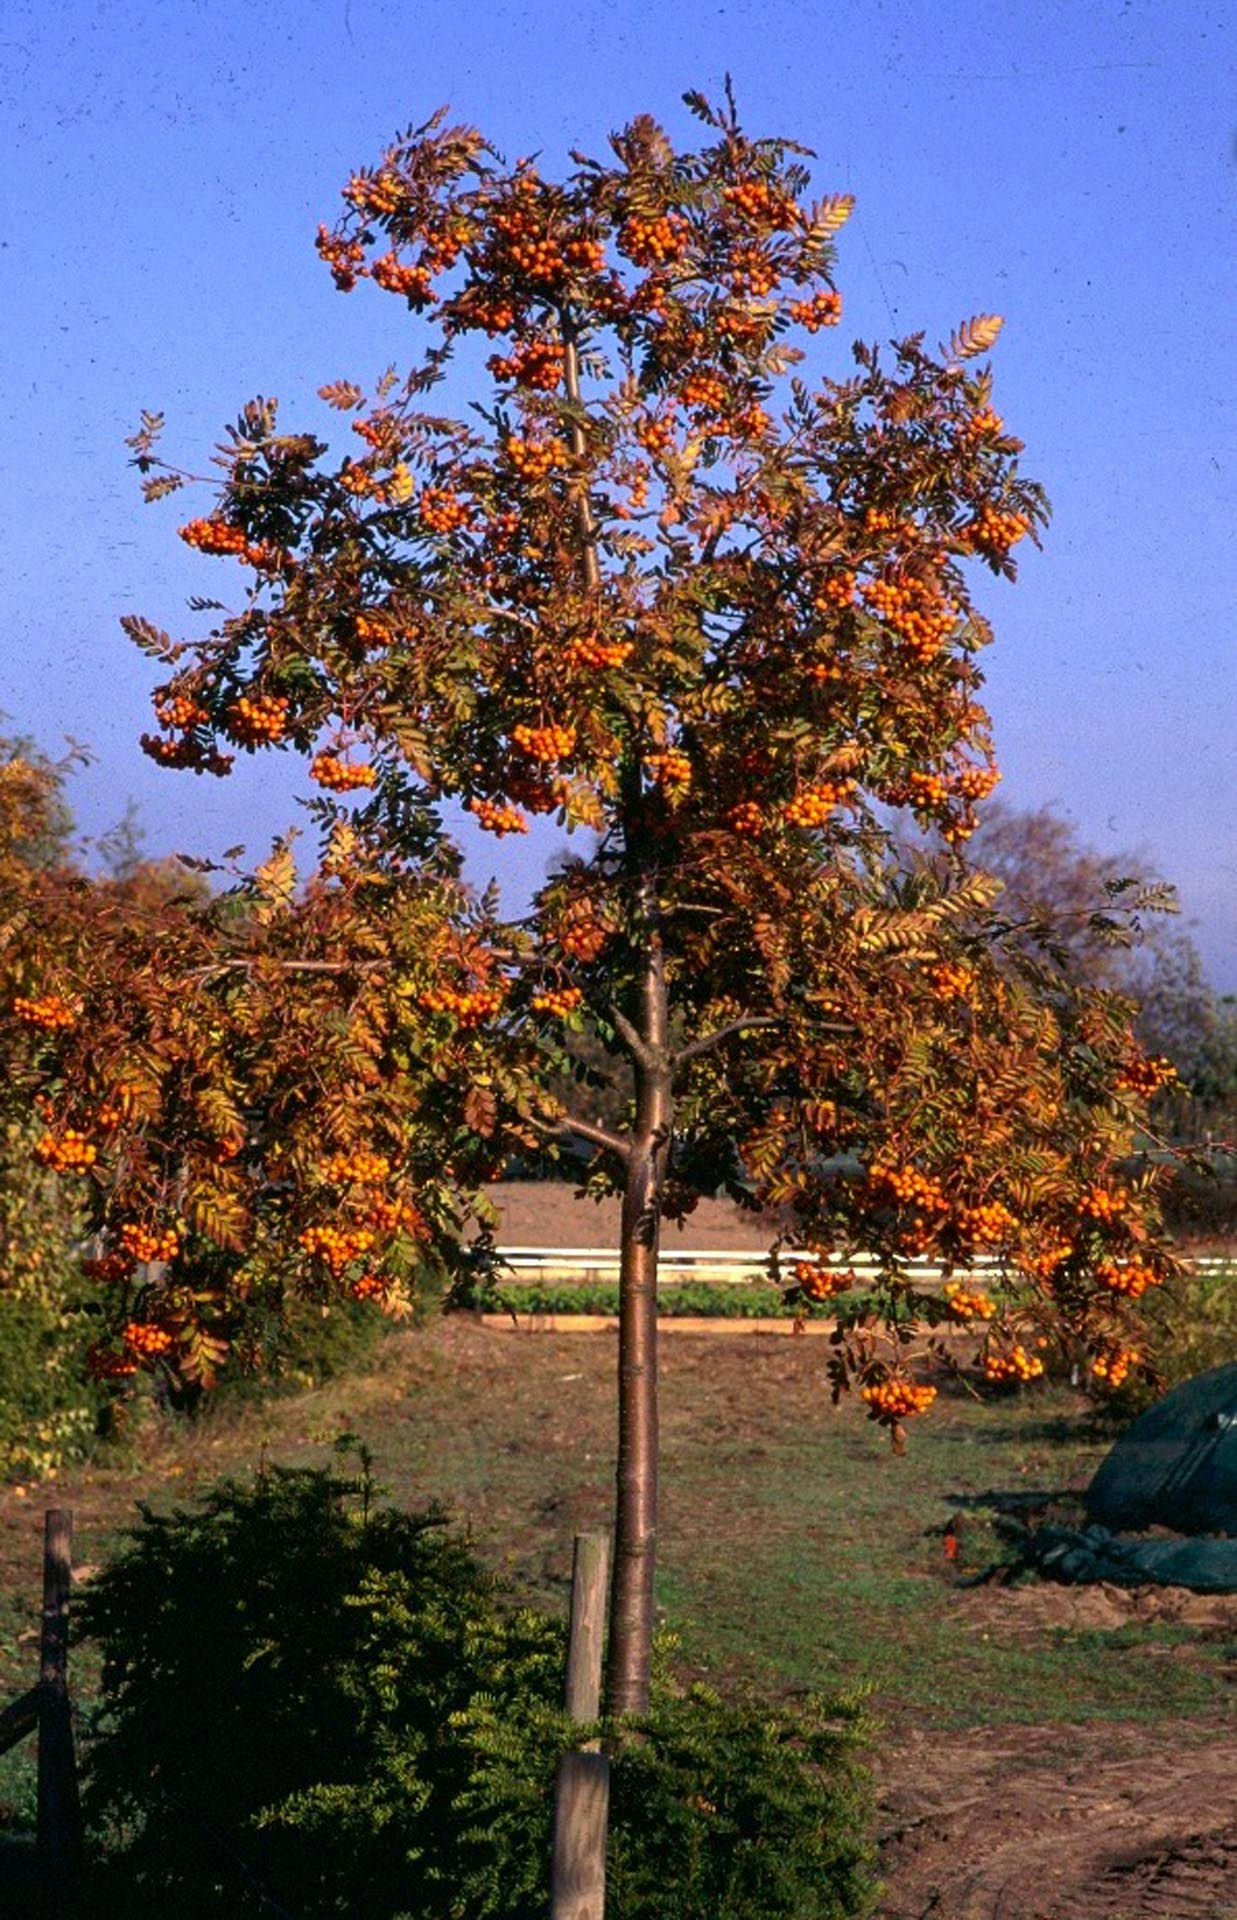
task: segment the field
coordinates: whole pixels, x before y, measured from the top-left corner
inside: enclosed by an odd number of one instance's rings
[[[953,1504],[996,1489],[1059,1494],[1083,1485],[1108,1444],[1076,1397],[1053,1392],[992,1404],[945,1394],[901,1460],[855,1405],[830,1406],[820,1340],[678,1336],[664,1342],[664,1511],[659,1600],[685,1672],[774,1689],[866,1687],[880,1726],[874,1750],[883,1792],[887,1919],[1142,1920],[1142,1916],[1237,1915],[1237,1828],[1231,1800],[1237,1601],[971,1580],[999,1559],[1002,1547],[981,1511]],[[389,1339],[369,1373],[318,1392],[221,1411],[190,1430],[148,1429],[128,1463],[80,1473],[54,1493],[75,1511],[79,1559],[96,1562],[139,1498],[178,1500],[221,1472],[275,1461],[322,1461],[339,1432],[353,1429],[373,1448],[383,1482],[401,1503],[446,1499],[485,1555],[542,1604],[564,1607],[573,1532],[607,1522],[612,1468],[614,1337],[503,1332],[459,1316]],[[0,1493],[0,1699],[30,1683],[40,1516],[49,1488]],[[28,1799],[28,1762],[0,1778],[0,1798]],[[959,1560],[946,1559],[943,1529],[952,1515],[961,1532]]]

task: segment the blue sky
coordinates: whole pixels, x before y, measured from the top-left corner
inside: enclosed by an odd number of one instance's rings
[[[143,406],[168,412],[168,450],[197,463],[247,396],[278,394],[292,422],[327,378],[368,379],[405,352],[406,325],[389,299],[336,295],[311,243],[352,167],[375,160],[388,136],[447,101],[510,155],[541,149],[555,167],[571,145],[601,152],[608,132],[643,109],[694,138],[680,95],[687,86],[716,92],[729,69],[751,131],[792,135],[815,149],[818,187],[855,192],[859,209],[840,239],[846,337],[924,330],[935,340],[975,311],[1004,313],[995,398],[1056,508],[1044,553],[1028,553],[1018,586],[983,589],[998,640],[987,656],[988,691],[1009,803],[1055,806],[1103,851],[1138,850],[1175,882],[1215,984],[1237,991],[1237,572],[1232,534],[1237,425],[1234,367],[1237,18],[1228,6],[1145,0],[849,0],[603,5],[597,0],[464,7],[441,0],[62,0],[6,0],[0,12],[0,124],[6,154],[0,220],[7,430],[0,441],[0,569],[7,603],[0,652],[0,709],[52,751],[68,733],[92,745],[97,759],[73,786],[82,826],[98,833],[134,800],[152,851],[258,847],[294,814],[292,768],[262,757],[222,784],[158,771],[137,751],[153,675],[116,625],[127,610],[183,627],[186,596],[218,590],[220,574],[175,539],[184,501],[143,509],[123,443]],[[540,873],[548,848],[475,841],[477,878],[496,868],[517,897]]]

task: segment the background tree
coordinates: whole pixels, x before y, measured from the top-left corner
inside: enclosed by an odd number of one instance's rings
[[[996,801],[986,811],[969,850],[975,863],[1002,881],[999,909],[1031,952],[1097,985],[1114,990],[1136,1003],[1135,1034],[1146,1052],[1171,1057],[1179,1077],[1156,1102],[1155,1125],[1178,1145],[1237,1139],[1237,1027],[1232,1000],[1214,993],[1189,931],[1163,916],[1175,911],[1175,897],[1144,856],[1130,851],[1106,856],[1082,842],[1074,825],[1047,807],[1023,812]],[[1113,902],[1121,902],[1125,910],[1114,918]]]
[[[314,432],[282,429],[274,401],[251,401],[222,444],[214,507],[180,529],[190,546],[242,563],[245,585],[208,636],[182,641],[135,617],[129,634],[166,668],[146,749],[166,765],[224,774],[236,751],[288,747],[309,755],[325,861],[303,900],[287,902],[245,964],[172,946],[171,977],[197,980],[185,1044],[262,1090],[249,1112],[228,1088],[186,1171],[145,1144],[113,1160],[114,1218],[143,1155],[200,1233],[236,1205],[228,1310],[246,1282],[241,1242],[258,1226],[275,1243],[296,1223],[272,1164],[289,1151],[307,1165],[305,1085],[318,1086],[322,998],[335,1048],[355,1047],[357,1104],[345,1100],[359,1153],[374,1128],[418,1204],[444,1111],[495,1160],[515,1141],[595,1148],[594,1182],[622,1193],[618,1490],[607,1704],[618,1713],[646,1705],[657,1519],[657,1258],[660,1223],[717,1189],[781,1216],[789,1283],[821,1298],[846,1282],[821,1257],[863,1245],[882,1257],[877,1299],[850,1323],[832,1370],[894,1434],[933,1398],[906,1357],[916,1317],[990,1318],[980,1364],[991,1380],[1028,1379],[1045,1365],[1035,1339],[1088,1344],[1098,1376],[1119,1379],[1134,1359],[1125,1328],[1133,1299],[1171,1268],[1149,1198],[1156,1175],[1124,1173],[1144,1097],[1169,1071],[1134,1045],[1129,1002],[1075,982],[1000,932],[992,881],[968,868],[962,849],[997,775],[979,692],[988,625],[970,598],[969,567],[1013,577],[1012,548],[1046,519],[980,364],[1001,323],[980,316],[934,354],[920,336],[855,351],[850,375],[806,368],[842,308],[831,275],[849,196],[811,199],[802,148],[745,135],[733,109],[688,96],[709,144],[683,153],[643,117],[558,182],[437,115],[348,182],[343,220],[317,243],[341,290],[367,279],[397,299],[423,338],[419,356],[368,394],[344,379],[321,389],[354,436],[342,455]],[[518,926],[436,881],[451,861],[429,803],[457,799],[495,836],[524,832],[535,813],[594,834],[592,853],[565,864]],[[585,1084],[563,1097],[570,1033],[584,1023],[630,1066],[632,1098],[622,1125],[599,1121]],[[980,1248],[1001,1253],[1009,1281],[1002,1309],[960,1280],[945,1303],[917,1295],[907,1262],[928,1252],[961,1271]],[[885,823],[899,807],[940,829],[952,857],[901,862]],[[152,499],[194,478],[162,460],[153,414],[132,443]],[[465,421],[426,408],[455,352],[478,397]],[[323,1277],[348,1285],[366,1257],[345,1226]],[[243,1209],[231,1189],[245,1166],[263,1167],[270,1210]],[[93,1070],[60,1040],[62,1085],[79,1091]],[[324,1177],[320,1237],[350,1190]],[[220,1002],[251,1038],[222,1047]],[[291,880],[268,867],[264,896]]]

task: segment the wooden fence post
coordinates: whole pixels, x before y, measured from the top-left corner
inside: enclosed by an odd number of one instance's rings
[[[592,1740],[584,1748],[562,1757],[556,1778],[551,1889],[551,1920],[604,1920],[606,1843],[609,1799],[609,1759]],[[609,1549],[605,1533],[578,1535],[575,1540],[565,1703],[569,1717],[583,1725],[599,1717]]]
[[[76,1908],[81,1867],[82,1833],[67,1677],[68,1636],[72,1563],[72,1515],[65,1510],[49,1510],[45,1516],[43,1602],[40,1654],[38,1765],[38,1842],[49,1920],[70,1920]]]

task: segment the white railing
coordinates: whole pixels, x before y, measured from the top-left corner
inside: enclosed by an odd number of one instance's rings
[[[501,1246],[496,1250],[505,1273],[500,1270],[499,1284],[524,1282],[597,1284],[618,1282],[620,1255],[616,1248]],[[749,1283],[773,1278],[771,1256],[754,1251],[718,1250],[687,1250],[662,1247],[659,1257],[659,1285],[694,1282],[724,1285]],[[787,1250],[780,1257],[780,1278],[788,1284],[795,1262],[819,1264],[828,1270],[853,1271],[858,1281],[874,1278],[879,1271],[879,1261],[871,1254],[859,1254],[851,1258],[825,1257]],[[913,1262],[903,1269],[908,1279],[931,1284],[943,1278],[938,1262]],[[1222,1257],[1206,1256],[1187,1261],[1199,1273],[1219,1271],[1237,1264]],[[1000,1261],[982,1256],[971,1262],[968,1271],[977,1277],[998,1276]]]

